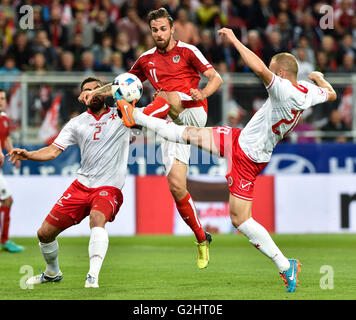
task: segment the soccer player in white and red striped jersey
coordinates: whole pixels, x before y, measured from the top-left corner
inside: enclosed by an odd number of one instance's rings
[[[194,46],[180,41],[176,41],[173,37],[174,29],[173,20],[165,8],[151,11],[148,15],[148,21],[156,47],[144,52],[137,60],[129,71],[139,77],[142,82],[148,80],[156,90],[154,100],[142,111],[146,115],[165,118],[168,111],[168,119],[180,125],[189,125],[199,127],[205,127],[207,120],[207,97],[211,96],[222,84],[222,80],[220,76],[199,50]],[[163,162],[171,194],[175,200],[177,209],[181,217],[194,233],[197,240],[198,250],[198,268],[202,269],[207,267],[209,260],[209,244],[211,237],[203,228],[198,218],[194,202],[187,189],[186,178],[190,155],[190,146],[164,141],[161,145]],[[207,84],[203,89],[199,90],[200,74],[207,78]],[[101,90],[96,93],[111,95],[111,91],[109,87],[107,91]]]
[[[127,103],[121,103],[120,107],[126,106],[127,113],[123,113],[123,122],[128,126],[135,124],[149,128],[168,140],[197,146],[216,155],[228,158],[228,172],[226,176],[230,193],[229,204],[232,223],[240,232],[244,234],[255,247],[271,259],[276,265],[287,288],[287,292],[294,292],[298,281],[297,277],[300,270],[300,262],[296,259],[287,259],[276,245],[266,229],[252,218],[252,205],[254,184],[257,176],[267,164],[277,143],[287,135],[295,126],[304,110],[317,104],[336,99],[336,93],[320,72],[313,72],[308,76],[315,84],[304,81],[297,81],[298,65],[295,57],[288,53],[277,54],[272,59],[268,68],[258,57],[238,40],[230,29],[224,28],[218,31],[222,37],[226,37],[236,48],[245,62],[265,84],[269,97],[263,106],[256,113],[242,130],[237,128],[226,127],[200,128],[184,126],[176,126],[174,123],[148,117],[138,110],[133,108]],[[130,119],[124,119],[128,115]]]
[[[9,161],[23,160],[44,161],[56,158],[71,145],[78,145],[81,153],[81,167],[77,173],[77,178],[62,195],[50,212],[37,232],[40,249],[46,262],[46,270],[41,274],[27,279],[27,284],[37,284],[47,282],[57,282],[62,280],[62,275],[58,262],[58,244],[56,237],[64,230],[80,222],[89,215],[91,232],[88,251],[89,251],[90,266],[85,283],[85,287],[98,287],[98,277],[109,243],[108,234],[105,228],[105,223],[113,221],[123,202],[123,196],[121,190],[124,186],[127,169],[130,135],[130,130],[126,128],[118,116],[116,108],[111,108],[105,105],[104,99],[96,98],[88,107],[87,111],[72,119],[64,126],[53,144],[38,150],[30,152],[24,149],[14,149],[9,153],[10,157]],[[89,77],[82,82],[81,87],[82,91],[92,90],[102,86],[101,82],[98,78]]]

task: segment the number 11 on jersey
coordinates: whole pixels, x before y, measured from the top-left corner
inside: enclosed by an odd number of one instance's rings
[[[155,68],[153,69],[148,70],[150,71],[151,78],[152,77],[156,83],[158,83],[158,79],[156,73],[156,69]]]

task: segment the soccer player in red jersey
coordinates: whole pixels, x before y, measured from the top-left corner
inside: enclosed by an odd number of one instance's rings
[[[122,112],[124,124],[129,127],[135,124],[143,126],[156,132],[164,138],[181,143],[195,145],[215,155],[228,158],[228,172],[226,176],[230,193],[229,201],[230,215],[233,226],[246,236],[253,245],[275,263],[287,288],[287,292],[294,292],[298,282],[298,274],[301,265],[297,259],[287,259],[275,243],[265,228],[252,218],[252,206],[254,185],[257,176],[269,162],[274,148],[278,142],[286,136],[295,126],[302,114],[306,109],[318,104],[336,100],[337,96],[333,88],[324,78],[320,72],[312,72],[308,77],[316,84],[306,81],[297,81],[298,65],[295,57],[288,53],[281,53],[274,56],[271,60],[269,68],[251,51],[238,40],[231,29],[224,28],[218,31],[222,37],[226,37],[236,48],[245,62],[264,83],[269,96],[266,102],[255,114],[243,129],[227,127],[201,128],[184,126],[178,126],[174,123],[149,117],[133,107],[128,103],[123,102],[118,106],[127,112]],[[126,122],[125,116],[131,118]]]
[[[207,120],[207,98],[215,92],[222,84],[222,79],[213,67],[195,46],[173,39],[174,28],[173,20],[165,8],[151,11],[148,15],[148,21],[156,47],[144,52],[128,72],[137,75],[141,81],[148,80],[156,90],[153,101],[143,111],[146,115],[165,118],[168,111],[168,119],[180,125],[190,125],[198,127],[204,127]],[[205,232],[199,220],[194,203],[187,189],[186,178],[190,154],[190,146],[164,141],[161,146],[162,150],[162,158],[165,169],[170,191],[175,200],[177,209],[185,222],[193,231],[197,240],[198,250],[198,269],[206,268],[209,261],[209,244],[211,240],[210,234]],[[200,74],[207,78],[207,84],[201,91],[199,88]],[[100,90],[101,94],[111,95],[111,91],[109,87],[107,92]],[[84,101],[90,101],[90,97],[82,97]],[[96,92],[92,96],[100,93]]]
[[[0,211],[0,225],[1,245],[2,249],[9,252],[14,253],[20,252],[24,250],[24,247],[16,244],[14,241],[9,239],[10,216],[10,212],[13,201],[12,197],[7,184],[1,172],[0,175],[0,200],[1,204]],[[3,164],[4,160],[4,155],[2,151],[4,148],[8,153],[13,149],[12,142],[9,133],[9,119],[5,113],[6,103],[7,105],[6,92],[0,88],[0,143],[1,147],[0,154],[0,168]],[[20,161],[16,161],[15,166],[18,168],[20,165]]]

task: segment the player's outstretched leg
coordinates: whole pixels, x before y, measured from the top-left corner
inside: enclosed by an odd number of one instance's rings
[[[179,126],[170,121],[159,119],[145,114],[138,109],[133,107],[130,103],[122,99],[116,101],[118,109],[119,109],[121,114],[121,118],[124,123],[126,127],[132,127],[136,125],[140,125],[154,131],[171,142],[188,143],[182,139],[182,134],[186,127],[184,126]]]
[[[287,293],[288,292],[294,292],[295,290],[298,285],[299,280],[298,279],[298,274],[301,270],[301,265],[298,259],[289,259],[290,267],[287,271],[280,272],[280,276],[283,280],[285,284]]]
[[[266,229],[251,217],[251,213],[252,201],[243,200],[232,195],[230,195],[230,214],[233,225],[243,234],[248,238],[250,243],[261,252],[272,260],[277,267],[281,276],[287,287],[287,292],[294,292],[297,282],[297,276],[300,269],[300,264],[298,260],[292,259],[287,259],[280,250],[275,243]]]

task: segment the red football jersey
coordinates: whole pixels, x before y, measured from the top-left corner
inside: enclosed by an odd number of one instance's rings
[[[3,112],[1,112],[0,117],[0,136],[1,148],[4,148],[4,143],[6,139],[9,135],[9,119],[7,115]]]
[[[166,53],[159,53],[156,47],[155,47],[143,53],[134,64],[129,72],[136,75],[141,81],[149,80],[153,87],[157,90],[161,89],[169,92],[176,91],[181,92],[189,96],[191,88],[197,89],[201,78],[200,74],[213,67],[195,46],[179,41],[177,41],[175,47]],[[190,105],[189,103],[183,105],[186,107],[191,107],[195,106],[194,103]],[[204,101],[204,105],[206,106],[206,101]]]

